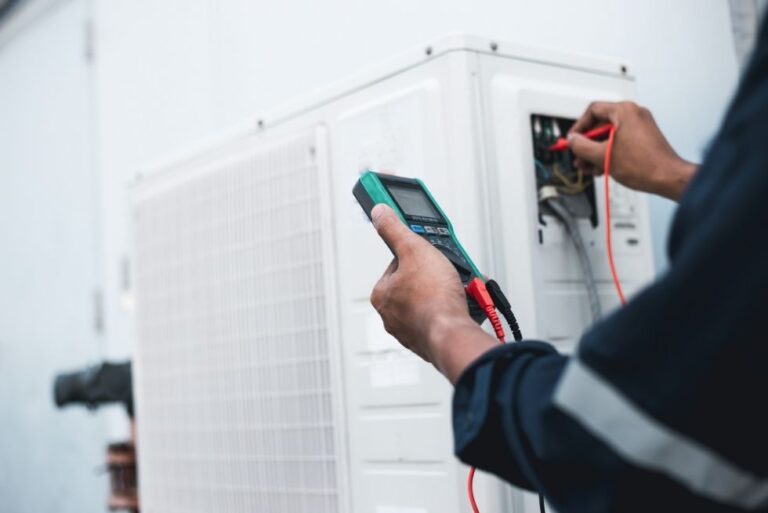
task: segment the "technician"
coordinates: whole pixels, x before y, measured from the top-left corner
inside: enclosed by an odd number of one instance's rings
[[[375,227],[397,256],[373,290],[370,300],[383,318],[386,329],[405,346],[432,364],[454,384],[453,424],[456,452],[460,460],[496,474],[514,485],[543,492],[550,503],[560,512],[685,512],[768,511],[768,199],[768,32],[765,21],[752,61],[704,163],[698,168],[678,157],[658,129],[649,111],[630,103],[594,103],[578,121],[568,139],[582,169],[601,169],[605,143],[593,142],[578,134],[608,121],[616,126],[611,175],[626,186],[680,201],[669,239],[670,269],[653,284],[585,333],[574,356],[561,355],[545,342],[525,341],[501,346],[469,318],[463,289],[452,265],[425,240],[409,231],[387,206],[378,205],[373,213]]]

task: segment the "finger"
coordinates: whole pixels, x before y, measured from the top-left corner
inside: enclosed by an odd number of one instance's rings
[[[379,235],[390,248],[397,257],[401,257],[404,253],[408,252],[415,239],[420,241],[420,237],[409,230],[395,213],[389,206],[382,204],[378,204],[373,209],[371,213],[372,221]]]
[[[606,122],[610,122],[617,125],[619,104],[611,102],[593,102],[588,107],[584,114],[577,120],[571,128],[570,132],[582,133]]]
[[[581,164],[589,164],[602,167],[606,143],[602,142],[596,142],[589,139],[578,133],[569,133],[568,140],[569,147]]]

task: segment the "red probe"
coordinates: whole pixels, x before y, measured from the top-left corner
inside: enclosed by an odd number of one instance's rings
[[[606,124],[583,133],[582,135],[590,139],[597,139],[608,135],[614,127],[612,124]],[[566,151],[569,147],[568,142],[566,138],[559,138],[555,143],[548,148],[548,151]]]

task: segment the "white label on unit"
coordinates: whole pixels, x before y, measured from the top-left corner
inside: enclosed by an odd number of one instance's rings
[[[422,508],[414,507],[390,506],[377,506],[376,513],[429,513],[426,509]]]
[[[417,361],[410,359],[404,359],[400,357],[396,359],[378,362],[372,362],[370,370],[371,386],[375,388],[391,387],[418,384],[420,380],[419,370]]]

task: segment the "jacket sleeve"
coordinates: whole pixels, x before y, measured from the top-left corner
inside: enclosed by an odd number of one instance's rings
[[[528,341],[499,347],[482,356],[461,377],[454,392],[453,421],[456,454],[464,462],[494,474],[519,487],[542,493],[558,511],[623,512],[670,511],[727,512],[748,510],[759,503],[738,502],[747,495],[765,492],[764,480],[749,485],[751,490],[736,490],[731,504],[691,487],[684,476],[675,476],[647,459],[638,461],[624,451],[621,445],[605,439],[600,431],[591,429],[589,422],[558,404],[559,387],[574,364],[586,365],[576,357],[566,357],[557,353],[550,345],[541,342]],[[613,405],[596,393],[594,400],[588,396],[581,396],[586,415],[602,410],[597,418],[613,415]],[[668,455],[678,452],[666,441],[658,448],[650,447],[651,453],[664,462]],[[735,481],[712,474],[710,485],[716,489],[721,481]],[[620,418],[615,426],[618,432],[628,432]],[[642,434],[631,434],[633,443],[642,442]],[[695,459],[687,463],[698,473]]]

